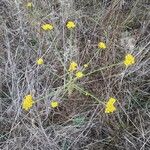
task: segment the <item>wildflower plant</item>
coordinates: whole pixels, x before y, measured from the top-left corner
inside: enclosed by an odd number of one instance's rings
[[[139,0],[122,2],[118,0],[111,1],[85,0],[80,1],[50,0],[39,1],[33,0],[22,1],[18,0],[2,0],[0,8],[2,8],[0,20],[2,29],[0,37],[0,111],[1,120],[0,125],[0,139],[2,143],[1,149],[11,148],[18,149],[81,149],[121,149],[125,148],[132,149],[148,149],[149,145],[149,131],[147,127],[149,123],[148,118],[149,91],[148,87],[149,83],[149,42],[148,29],[149,25],[148,16],[148,5]],[[134,45],[127,42],[121,46],[121,38],[128,39],[129,35],[135,43]],[[105,102],[105,98],[112,93],[120,98],[109,97]],[[31,91],[32,94],[25,94],[24,91]],[[20,111],[20,107],[27,112]],[[127,50],[131,51],[124,55]],[[131,66],[133,69],[126,69]],[[36,95],[36,100],[32,96]],[[119,114],[115,112],[119,109]],[[35,105],[34,111],[31,111]],[[137,61],[138,65],[134,65]],[[22,94],[25,97],[21,98]]]

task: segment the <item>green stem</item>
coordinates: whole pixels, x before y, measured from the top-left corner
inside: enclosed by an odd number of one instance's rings
[[[87,76],[99,71],[109,68],[120,65],[123,63],[121,62],[122,63],[113,64],[109,66],[100,68],[96,70],[95,70],[92,72],[86,74],[85,76]]]
[[[81,88],[77,85],[74,85],[74,88],[79,91],[86,95],[87,95],[95,99],[97,102],[102,104],[105,105],[105,103],[101,101],[96,97],[90,93]]]

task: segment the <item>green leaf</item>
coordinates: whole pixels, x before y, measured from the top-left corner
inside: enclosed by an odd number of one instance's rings
[[[73,124],[75,125],[79,125],[79,126],[84,124],[85,120],[85,117],[80,116],[73,119]]]

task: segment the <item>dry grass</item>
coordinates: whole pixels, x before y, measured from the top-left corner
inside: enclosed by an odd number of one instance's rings
[[[150,16],[150,5],[149,0],[68,0],[32,0],[33,6],[32,10],[26,7],[27,1],[21,0],[1,0],[0,3],[0,115],[0,149],[5,150],[90,150],[150,150],[150,100],[150,71],[150,26],[149,22]],[[73,60],[77,61],[80,67],[89,62],[89,67],[83,72],[87,75],[84,78],[71,82],[72,75],[69,75],[67,71],[69,64]],[[31,92],[36,102],[36,103],[29,112],[22,110],[21,105],[23,97]],[[117,110],[113,113],[109,114],[104,113],[105,106],[104,104],[109,97],[114,97],[118,100],[116,106]],[[126,53],[132,53],[136,58],[136,64],[126,69],[122,63]],[[46,32],[41,29],[41,24],[47,22],[54,24],[54,31]],[[68,20],[72,20],[76,22],[76,28],[70,32],[65,25]],[[103,50],[97,48],[98,41],[105,41],[107,44],[107,49]],[[60,102],[60,106],[55,109],[50,108],[50,102],[54,99]],[[38,67],[35,63],[38,57],[43,57],[45,64]]]

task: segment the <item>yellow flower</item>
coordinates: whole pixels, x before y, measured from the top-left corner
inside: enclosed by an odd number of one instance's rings
[[[124,65],[127,67],[134,64],[135,62],[135,57],[134,56],[130,54],[126,54],[124,61]]]
[[[79,70],[76,74],[77,79],[78,78],[81,78],[85,75],[80,71]]]
[[[85,92],[85,95],[87,96],[91,95],[87,92]]]
[[[52,101],[51,103],[51,107],[54,108],[58,107],[59,103],[56,101]]]
[[[116,99],[114,98],[110,98],[106,104],[105,113],[111,113],[115,111],[116,109],[114,105],[114,104],[116,101]]]
[[[40,65],[44,64],[44,62],[42,58],[40,58],[37,60],[37,64]]]
[[[72,29],[76,27],[75,23],[72,21],[68,21],[66,25],[66,26],[68,29]]]
[[[27,4],[27,8],[32,8],[33,5],[32,2],[28,2]]]
[[[22,108],[27,111],[33,106],[34,102],[32,96],[33,95],[29,95],[25,96],[25,98],[23,100],[22,104]]]
[[[42,29],[46,31],[51,30],[54,28],[52,24],[43,24],[41,27]]]
[[[106,44],[103,42],[99,42],[98,45],[98,47],[102,49],[106,49]]]
[[[76,62],[72,61],[70,64],[68,71],[71,72],[75,71],[76,70],[78,66]]]
[[[88,67],[88,64],[86,64],[82,65],[86,68]]]

